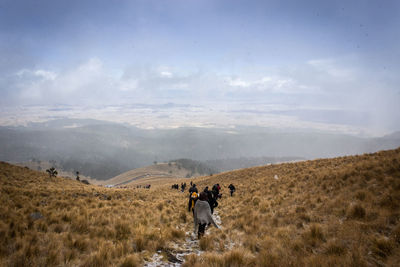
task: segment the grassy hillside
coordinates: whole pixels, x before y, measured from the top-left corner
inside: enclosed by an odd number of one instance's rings
[[[186,159],[179,160],[166,163],[158,163],[150,166],[134,169],[123,173],[117,176],[105,181],[97,181],[104,185],[108,184],[118,186],[125,186],[129,187],[139,185],[151,184],[155,183],[159,184],[158,180],[163,184],[170,182],[172,182],[164,179],[183,178],[191,178],[199,176],[202,174],[195,168],[191,165],[197,164],[196,166],[202,164],[198,162]],[[184,181],[189,183],[189,180]],[[187,163],[193,163],[190,165]]]
[[[245,247],[235,253],[225,252],[222,259],[215,256],[223,252],[208,252],[199,257],[191,256],[189,262],[200,266],[203,261],[209,264],[219,266],[229,266],[230,261],[240,262],[244,265],[271,266],[359,266],[380,265],[397,266],[400,261],[400,149],[366,155],[290,163],[247,169],[223,174],[207,179],[207,184],[222,182],[225,186],[232,181],[240,191],[235,197],[225,199],[219,209],[225,229],[219,236],[210,237],[212,243],[226,237],[234,241],[236,245]]]
[[[74,266],[139,266],[155,260],[155,255],[163,256],[162,260],[174,262],[178,254],[187,254],[183,266],[361,266],[379,265],[396,266],[400,260],[400,149],[366,155],[281,164],[246,169],[193,179],[201,189],[219,182],[223,187],[223,196],[216,210],[221,219],[222,230],[212,228],[207,231],[207,235],[198,242],[190,238],[193,219],[186,209],[188,195],[170,189],[170,184],[184,180],[160,180],[158,186],[150,189],[108,189],[92,185],[86,186],[73,180],[62,178],[50,178],[42,173],[0,162],[0,265],[9,266],[57,265]],[[233,182],[238,190],[233,197],[229,197],[226,186]]]
[[[76,172],[70,171],[64,171],[56,162],[52,162],[36,160],[32,160],[28,161],[19,163],[10,163],[12,164],[23,167],[27,167],[32,170],[37,170],[46,173],[46,170],[52,168],[50,167],[55,167],[57,171],[59,176],[66,177],[73,179],[76,179]],[[80,179],[83,180],[87,180],[91,183],[97,182],[95,181],[97,180],[93,180],[89,177],[79,174]]]

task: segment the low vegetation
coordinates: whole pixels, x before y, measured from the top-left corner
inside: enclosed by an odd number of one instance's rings
[[[217,209],[222,222],[222,230],[211,228],[198,244],[201,254],[190,254],[185,257],[184,266],[395,266],[400,262],[400,149],[365,155],[280,164],[246,169],[193,179],[200,189],[218,183],[222,186],[223,196]],[[192,216],[187,210],[187,194],[169,188],[173,182],[169,180],[148,189],[115,189],[83,184],[77,181],[60,177],[50,177],[45,173],[34,171],[0,162],[0,266],[141,266],[157,252],[165,255],[165,260],[187,241],[188,233],[193,229]],[[237,190],[231,198],[227,187],[232,182]]]

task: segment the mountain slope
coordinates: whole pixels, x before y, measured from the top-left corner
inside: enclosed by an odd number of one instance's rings
[[[181,159],[177,160],[173,160],[168,163],[157,163],[153,165],[145,167],[134,169],[124,173],[105,181],[99,182],[104,185],[123,186],[121,185],[128,186],[150,184],[161,179],[162,180],[165,178],[169,179],[174,178],[189,178],[193,179],[195,177],[207,174],[207,175],[212,174],[216,172],[215,170],[210,168],[206,165],[200,162],[187,159]]]
[[[246,169],[221,174],[202,181],[196,181],[201,187],[219,182],[227,192],[226,186],[232,182],[238,189],[234,197],[221,200],[219,213],[224,224],[224,233],[219,238],[225,236],[243,248],[234,255],[241,265],[270,266],[361,266],[377,265],[397,266],[400,259],[400,148],[394,150],[362,155],[273,165]],[[190,260],[190,265],[199,266],[214,262],[216,254],[211,252],[198,257],[193,255]],[[225,252],[221,262],[227,266],[233,255]],[[209,243],[218,242],[218,238],[211,237]]]
[[[171,179],[160,179],[158,186],[150,189],[111,189],[90,185],[84,185],[73,180],[59,177],[51,178],[42,173],[0,162],[0,266],[52,266],[56,265],[73,266],[137,266],[160,259],[166,262],[176,261],[178,255],[185,255],[184,266],[398,266],[400,259],[400,149],[365,155],[270,165],[245,169],[192,179],[200,189],[218,183],[222,186],[222,197],[216,210],[221,219],[222,230],[210,228],[200,242],[191,240],[190,234],[193,229],[193,215],[187,211],[187,194],[170,189]],[[227,187],[232,182],[238,190],[230,197]]]
[[[183,178],[188,174],[188,170],[184,169],[179,169],[174,162],[174,164],[162,163],[149,166],[135,169],[129,171],[121,174],[108,180],[102,182],[102,184],[107,184],[117,186],[121,186],[123,185],[130,186],[138,182],[143,184],[145,180],[148,184],[152,179],[169,178]]]

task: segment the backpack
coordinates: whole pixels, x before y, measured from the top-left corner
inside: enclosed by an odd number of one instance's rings
[[[190,210],[194,209],[195,204],[198,198],[198,193],[194,192],[192,192],[190,196],[189,209]]]

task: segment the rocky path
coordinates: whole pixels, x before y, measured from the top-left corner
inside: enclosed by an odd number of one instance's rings
[[[179,244],[175,243],[171,249],[160,250],[154,254],[149,262],[145,262],[144,266],[149,267],[180,267],[184,262],[184,256],[192,254],[200,255],[202,252],[199,247],[199,241],[193,231],[187,231],[185,238],[185,242]],[[218,211],[214,211],[213,217],[217,225],[221,226],[221,219],[219,215],[218,216]],[[165,260],[165,256],[167,257]]]

